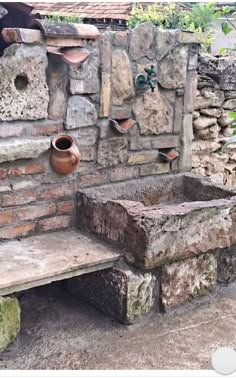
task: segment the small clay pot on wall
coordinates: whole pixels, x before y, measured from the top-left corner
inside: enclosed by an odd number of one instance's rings
[[[61,134],[61,135],[56,136],[52,139],[51,148],[51,153],[50,160],[52,168],[58,173],[62,175],[68,174],[74,171],[81,159],[80,153],[78,147],[76,146],[74,138],[68,135]]]

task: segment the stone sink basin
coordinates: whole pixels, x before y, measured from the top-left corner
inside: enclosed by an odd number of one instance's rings
[[[78,194],[78,225],[83,229],[90,230],[104,239],[119,245],[129,263],[145,269],[152,269],[161,265],[211,252],[219,248],[229,247],[236,242],[236,191],[230,190],[218,185],[213,184],[209,179],[190,174],[154,176],[88,189],[81,190]]]

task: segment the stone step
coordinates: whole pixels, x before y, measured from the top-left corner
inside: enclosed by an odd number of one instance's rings
[[[78,231],[71,230],[69,231],[62,231],[30,237],[25,239],[5,242],[0,243],[0,296],[10,294],[50,283],[55,281],[62,280],[88,273],[112,267],[120,256],[113,247],[98,240],[91,236]]]

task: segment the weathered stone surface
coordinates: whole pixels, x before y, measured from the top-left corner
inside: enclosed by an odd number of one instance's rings
[[[2,36],[5,42],[10,43],[18,43],[33,44],[37,43],[38,44],[43,44],[45,41],[42,34],[40,30],[29,29],[23,28],[4,28],[2,31]]]
[[[154,52],[152,48],[154,41],[154,27],[152,23],[151,22],[147,22],[138,25],[132,30],[129,54],[133,60],[137,60],[143,57],[147,57],[151,59],[154,57]]]
[[[210,141],[198,140],[192,142],[192,150],[194,153],[203,154],[214,152],[221,149],[221,144],[216,141]]]
[[[158,66],[158,70],[157,74],[158,80],[162,87],[171,89],[184,87],[186,82],[186,75],[188,56],[188,51],[186,46],[179,46],[173,48],[165,58],[160,62]]]
[[[60,63],[54,56],[50,55],[47,73],[48,80],[49,94],[49,109],[48,107],[49,118],[55,120],[63,120],[65,117],[66,111],[67,97],[66,93],[67,79],[67,66],[60,61]]]
[[[174,46],[175,44],[175,31],[169,30],[161,30],[157,29],[156,32],[156,40],[155,38],[156,44],[156,57],[158,61],[161,61]]]
[[[224,101],[224,92],[213,88],[207,88],[207,89],[204,93],[203,91],[203,95],[201,96],[196,97],[194,106],[195,110],[212,107],[221,107]]]
[[[229,127],[227,127],[223,129],[223,135],[226,137],[231,137],[233,134],[233,129]]]
[[[197,77],[198,79],[197,72],[195,71],[188,71],[187,74],[187,78],[185,87],[184,102],[184,113],[192,113],[194,110],[194,104],[196,96],[197,86]]]
[[[225,91],[225,98],[226,100],[234,98],[236,98],[236,90],[234,91]]]
[[[159,91],[155,90],[153,93],[150,91],[145,92],[142,96],[136,97],[133,107],[133,111],[136,119],[139,125],[141,134],[144,135],[157,135],[163,133],[171,133],[173,125],[173,110],[167,101],[164,97],[160,95]]]
[[[125,50],[116,49],[112,55],[112,103],[115,105],[121,106],[125,100],[132,98],[134,95],[134,90],[132,72],[128,56]]]
[[[44,138],[40,138],[36,139],[30,138],[20,138],[13,140],[5,140],[0,142],[0,162],[11,161],[22,159],[34,159],[38,157],[42,153],[48,150],[50,146],[50,138],[46,137]]]
[[[147,269],[152,269],[164,264],[177,261],[207,253],[216,249],[229,247],[234,241],[235,214],[236,202],[235,191],[229,191],[221,187],[214,186],[209,180],[187,174],[167,175],[156,178],[156,176],[106,186],[81,192],[78,196],[78,218],[79,226],[96,233],[118,245],[124,250],[127,261],[131,264]]]
[[[225,101],[222,105],[223,108],[228,110],[232,110],[236,108],[236,97],[235,99],[233,98],[234,99],[229,99]]]
[[[180,262],[174,263],[170,265],[166,265],[162,268],[161,289],[161,299],[165,310],[167,310],[191,300],[197,297],[205,295],[214,290],[216,285],[217,269],[216,257],[213,254],[209,254],[203,255]]]
[[[142,152],[130,154],[128,158],[128,165],[133,165],[144,164],[157,161],[158,153],[157,151],[142,151]]]
[[[111,113],[111,118],[117,120],[122,120],[127,119],[132,117],[132,114],[130,109],[127,109],[123,107],[121,108],[117,108],[113,107]]]
[[[111,170],[110,177],[111,182],[122,181],[138,177],[139,175],[139,167],[118,167]]]
[[[0,120],[4,120],[8,121],[13,120],[32,120],[46,118],[48,114],[48,101],[49,103],[48,89],[46,81],[46,75],[45,71],[47,66],[46,46],[33,46],[13,44],[4,51],[4,55],[0,60]]]
[[[0,352],[4,350],[8,345],[14,341],[19,332],[20,328],[20,321],[21,319],[20,314],[21,314],[19,302],[16,298],[4,297],[0,297]]]
[[[77,94],[93,94],[99,92],[99,81],[98,74],[99,58],[97,48],[90,53],[89,58],[82,64],[80,68],[76,68],[70,67],[69,71],[70,81],[70,91],[72,95]]]
[[[193,120],[194,120],[200,117],[200,112],[196,111],[194,111],[192,115],[193,116]]]
[[[183,122],[181,140],[182,150],[181,148],[180,163],[180,167],[181,171],[189,171],[191,170],[192,162],[192,141],[194,137],[193,134],[192,118],[192,114],[185,114],[183,118]]]
[[[232,118],[228,116],[228,112],[225,112],[218,120],[218,122],[221,127],[225,127],[233,123],[233,119]]]
[[[218,251],[217,271],[218,275],[218,281],[224,283],[228,283],[234,281],[236,278],[236,246],[234,245],[230,248],[223,249]]]
[[[90,100],[83,96],[76,95],[71,97],[70,98],[68,102],[66,122],[66,129],[71,129],[88,126],[92,126],[95,125],[98,117],[96,109],[94,105]]]
[[[180,144],[180,140],[179,136],[174,135],[171,135],[167,136],[162,136],[154,138],[151,139],[152,147],[152,148],[156,149],[161,148],[167,148],[178,147]]]
[[[120,264],[116,267],[82,276],[79,278],[69,280],[67,284],[67,289],[73,294],[92,304],[100,310],[116,319],[121,323],[130,324],[140,321],[142,317],[146,315],[156,306],[158,299],[157,277],[151,273],[142,273],[134,269],[127,265]]]
[[[217,123],[217,119],[216,118],[200,116],[200,117],[193,121],[193,123],[194,129],[199,130],[201,130],[206,128]]]
[[[72,130],[68,132],[68,136],[69,135],[73,136],[76,140],[78,147],[83,146],[92,146],[96,143],[98,131],[96,127],[86,127],[84,128],[80,128],[77,130]]]
[[[100,117],[107,117],[109,116],[110,108],[111,86],[111,73],[110,75],[111,67],[111,55],[112,51],[111,42],[111,35],[110,31],[107,31],[103,33],[101,40],[101,44],[100,48],[101,54],[101,88],[100,111]]]
[[[198,138],[205,140],[217,140],[219,136],[219,133],[221,130],[220,126],[217,124],[213,125],[213,126],[202,129],[195,129],[195,133]]]
[[[222,116],[223,110],[224,109],[216,108],[207,108],[205,109],[200,109],[200,113],[206,115],[210,117],[213,117],[218,118]]]
[[[150,163],[152,164],[147,164],[140,167],[140,171],[139,173],[141,177],[146,176],[161,174],[168,173],[170,172],[170,164],[168,163]]]
[[[110,167],[118,165],[126,162],[127,161],[128,151],[127,153],[128,144],[127,140],[123,137],[116,137],[106,140],[102,140],[99,142],[97,156],[97,163],[103,167]]]

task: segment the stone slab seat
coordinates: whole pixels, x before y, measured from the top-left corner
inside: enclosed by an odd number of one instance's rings
[[[112,267],[120,256],[111,246],[97,240],[92,237],[77,231],[71,230],[69,231],[61,231],[27,238],[19,241],[15,240],[0,243],[0,296],[3,296],[35,287],[48,284],[54,281],[62,280],[103,269]]]

